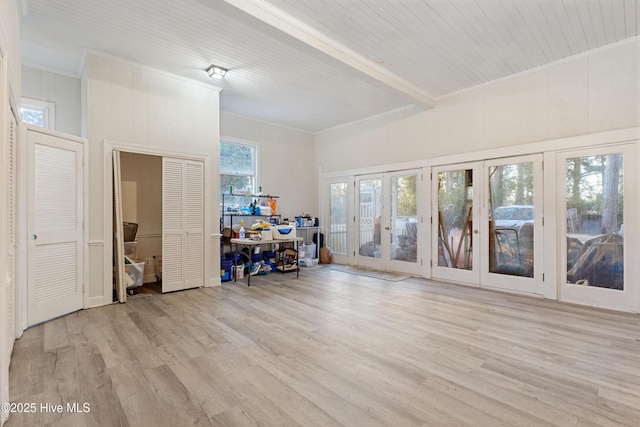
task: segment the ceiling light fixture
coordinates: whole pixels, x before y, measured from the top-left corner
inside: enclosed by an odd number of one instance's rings
[[[222,79],[226,74],[228,71],[227,69],[211,64],[205,70],[209,76],[210,77],[218,79]]]

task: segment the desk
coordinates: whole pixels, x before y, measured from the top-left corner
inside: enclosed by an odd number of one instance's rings
[[[237,262],[238,247],[241,246],[250,248],[249,265],[249,273],[247,277],[248,286],[250,286],[251,270],[252,265],[251,256],[254,247],[261,245],[285,243],[294,243],[296,252],[295,258],[296,266],[296,277],[299,277],[300,266],[298,264],[298,245],[304,239],[297,237],[287,238],[289,239],[267,240],[258,240],[234,238],[230,240],[231,245],[235,245],[235,251],[236,257],[234,257],[234,281],[237,281],[235,269]],[[283,267],[283,273],[286,272]]]

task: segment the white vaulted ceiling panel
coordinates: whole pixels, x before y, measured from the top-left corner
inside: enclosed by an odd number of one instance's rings
[[[24,64],[45,69],[59,69],[65,73],[80,72],[82,49],[86,48],[222,87],[221,106],[223,110],[310,131],[316,131],[407,105],[407,99],[372,80],[359,76],[351,69],[232,7],[221,2],[214,2],[215,8],[196,0],[175,1],[139,0],[134,2],[122,0],[99,1],[95,0],[28,0],[28,14],[23,18]],[[50,56],[43,55],[44,50],[52,50],[57,43],[67,53],[75,46],[77,55],[66,68],[50,60],[56,60],[55,53]],[[210,62],[231,69],[224,81],[213,81],[203,70]]]
[[[445,95],[586,51],[638,35],[636,0],[433,0],[388,0],[366,1],[324,0],[265,0],[270,4],[363,56],[382,65],[402,78],[411,81],[436,97]]]
[[[98,51],[221,87],[221,110],[313,132],[410,105],[428,108],[441,97],[612,43],[638,36],[638,0],[236,0],[21,0],[25,7],[23,22],[23,64],[78,75],[84,50]],[[231,69],[225,80],[212,81],[203,70],[210,62]]]

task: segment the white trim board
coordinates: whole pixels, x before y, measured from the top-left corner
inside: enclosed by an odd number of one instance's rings
[[[591,147],[636,141],[640,140],[640,127],[636,127],[618,130],[574,136],[524,144],[478,151],[421,159],[407,162],[379,165],[357,169],[326,172],[320,172],[319,179],[326,179],[342,177],[352,175],[362,175],[376,173],[437,166],[508,157],[548,152],[555,152],[572,149],[576,147]]]

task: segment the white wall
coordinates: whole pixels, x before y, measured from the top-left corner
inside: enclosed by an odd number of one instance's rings
[[[89,206],[89,277],[90,297],[89,306],[111,303],[111,281],[110,262],[106,262],[111,242],[109,213],[105,211],[105,184],[105,156],[103,142],[107,140],[145,149],[164,150],[174,153],[205,156],[205,236],[218,233],[219,213],[218,207],[219,133],[219,92],[217,88],[155,70],[109,58],[91,54],[87,57],[83,91],[86,95],[87,135],[89,142],[89,185],[90,189]],[[217,235],[205,240],[205,284],[219,282],[219,268],[211,268],[219,258],[219,247]]]
[[[440,100],[433,110],[406,109],[316,134],[316,161],[324,172],[343,171],[368,167],[505,147],[534,142],[640,126],[640,37],[569,59]]]
[[[80,112],[81,106],[80,102],[81,98],[81,82],[80,78],[75,78],[33,68],[24,66],[22,69],[22,96],[55,103],[55,130],[74,135],[81,136]]]
[[[277,203],[278,213],[291,219],[303,212],[316,216],[320,215],[317,204],[317,170],[315,166],[314,143],[314,135],[309,133],[254,120],[233,114],[221,112],[221,138],[231,141],[242,141],[254,143],[259,147],[259,180],[258,185],[262,186],[263,192],[279,196]]]

